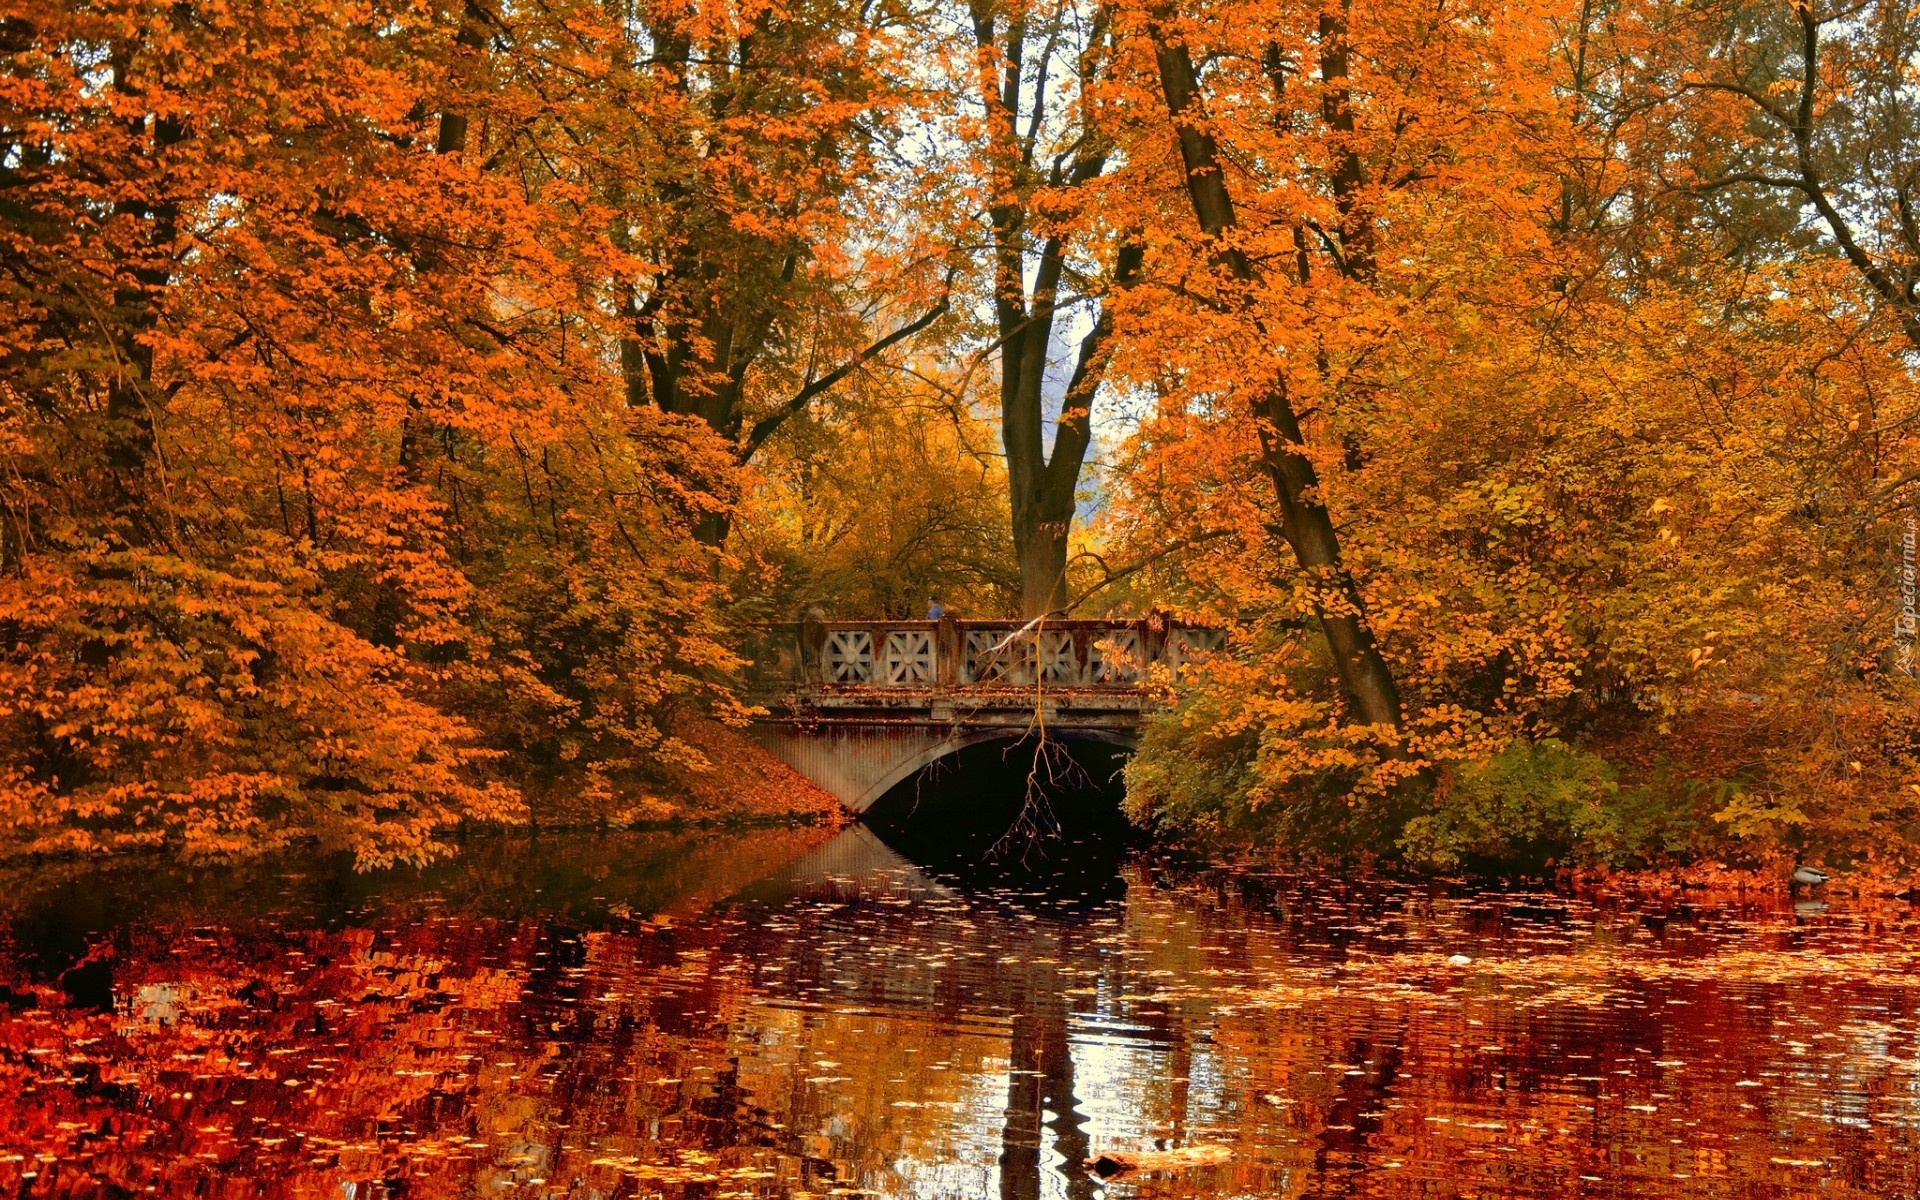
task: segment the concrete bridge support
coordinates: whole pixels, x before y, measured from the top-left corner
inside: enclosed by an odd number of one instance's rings
[[[1024,725],[961,726],[895,721],[839,721],[809,725],[781,721],[757,723],[751,735],[771,752],[840,800],[851,812],[864,812],[885,793],[933,764],[968,747],[994,741],[1013,743],[1028,733]],[[1132,732],[1118,729],[1062,729],[1049,734],[1065,740],[1094,740],[1130,747]]]

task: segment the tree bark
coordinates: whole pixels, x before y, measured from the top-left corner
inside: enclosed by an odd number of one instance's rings
[[[1349,64],[1346,10],[1351,0],[1341,0],[1340,12],[1323,12],[1319,22],[1321,77],[1323,86],[1322,119],[1334,143],[1330,177],[1341,225],[1338,232],[1341,249],[1339,267],[1346,278],[1371,280],[1375,273],[1374,225],[1372,214],[1364,199],[1365,171],[1354,142],[1355,125],[1348,82]]]
[[[1253,402],[1254,414],[1262,429],[1262,465],[1275,490],[1283,534],[1314,589],[1314,612],[1325,637],[1344,696],[1355,718],[1366,725],[1390,728],[1396,735],[1388,753],[1403,757],[1404,715],[1396,679],[1381,653],[1368,620],[1364,600],[1342,560],[1335,525],[1321,498],[1317,473],[1306,453],[1302,431],[1283,379],[1278,378]],[[1164,96],[1178,136],[1190,201],[1203,233],[1218,241],[1237,224],[1214,138],[1204,126],[1196,74],[1186,46],[1172,39],[1161,18],[1149,26]],[[1258,277],[1243,251],[1221,240],[1217,260],[1239,284],[1255,283]]]
[[[114,214],[137,224],[141,230],[131,241],[135,249],[117,267],[113,290],[114,319],[109,334],[117,365],[107,395],[108,464],[121,479],[120,487],[129,498],[143,494],[135,477],[149,466],[157,435],[153,383],[155,358],[152,335],[159,325],[163,296],[172,281],[179,212],[167,175],[166,152],[185,138],[185,129],[179,119],[159,115],[152,123],[143,198],[115,202]],[[143,85],[132,77],[137,45],[132,39],[117,48],[112,61],[114,88],[139,98]],[[137,511],[134,526],[158,534],[153,512]],[[144,114],[127,118],[129,132],[137,139],[145,123]]]
[[[1048,519],[1052,514],[1037,513],[1030,506],[1023,511],[1017,509],[1013,525],[1021,584],[1021,612],[1029,618],[1054,612],[1065,607],[1067,597],[1065,580],[1070,516]]]

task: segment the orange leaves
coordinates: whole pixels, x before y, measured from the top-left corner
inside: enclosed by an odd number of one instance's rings
[[[1298,4],[995,8],[985,23],[811,4],[560,4],[489,11],[390,3],[173,6],[117,0],[8,9],[0,106],[0,763],[0,815],[35,847],[175,842],[220,855],[314,834],[358,848],[366,862],[432,857],[459,820],[513,818],[518,786],[638,796],[696,757],[663,714],[716,701],[732,669],[715,566],[741,511],[787,522],[735,543],[799,592],[914,612],[937,580],[999,604],[1006,558],[966,552],[993,534],[999,476],[976,443],[971,364],[1012,363],[1007,448],[1036,579],[1064,557],[1080,458],[1117,395],[1141,421],[1116,456],[1114,540],[1156,563],[1136,592],[1233,622],[1237,657],[1197,673],[1187,728],[1263,806],[1316,780],[1381,793],[1396,773],[1302,622],[1364,613],[1404,691],[1409,743],[1428,764],[1478,759],[1511,738],[1590,733],[1636,763],[1664,754],[1747,773],[1825,822],[1912,779],[1899,684],[1886,664],[1886,547],[1916,474],[1909,293],[1897,199],[1842,160],[1902,162],[1903,149],[1839,105],[1875,64],[1843,27],[1814,99],[1844,219],[1822,219],[1834,255],[1808,253],[1800,216],[1724,173],[1791,168],[1766,109],[1798,95],[1754,27],[1723,62],[1758,62],[1751,96],[1706,70],[1718,9],[1626,9],[1601,28],[1562,4]],[[898,412],[961,411],[938,435],[859,406],[886,393],[872,372],[931,333],[980,350],[964,368],[915,361]],[[1182,127],[1213,137],[1235,213],[1200,235],[1176,138]],[[1204,96],[1170,120],[1150,34],[1173,19]],[[1300,571],[1284,507],[1325,505],[1353,588],[1324,560]],[[738,470],[780,428],[795,434],[747,510]],[[1277,452],[1316,477],[1277,501],[1266,475]],[[835,422],[805,421],[830,387],[859,387]],[[1848,219],[1873,225],[1864,267],[1840,237]],[[1675,94],[1618,122],[1616,109],[1657,82]],[[1050,329],[1089,353],[1065,363]]]
[[[498,795],[463,778],[473,754],[458,747],[466,728],[406,695],[406,670],[397,659],[306,609],[312,576],[242,577],[186,569],[178,559],[132,553],[80,562],[109,572],[89,587],[41,575],[26,592],[18,579],[0,580],[0,595],[34,608],[34,620],[16,625],[36,653],[0,662],[0,694],[16,731],[24,719],[65,752],[66,770],[28,754],[8,782],[2,811],[15,849],[105,848],[171,839],[196,854],[230,854],[270,847],[295,834],[318,832],[374,861],[431,857],[434,829],[462,811],[492,820],[511,815]],[[401,821],[385,812],[417,803],[421,810]]]
[[[1675,153],[1690,171],[1727,160],[1677,151],[1736,133],[1603,124],[1614,82],[1596,82],[1599,43],[1645,52],[1651,8],[1620,27],[1590,28],[1550,4],[1452,11],[1351,5],[1337,72],[1318,9],[1182,9],[1179,36],[1207,63],[1205,124],[1228,162],[1239,224],[1228,241],[1260,267],[1238,291],[1219,282],[1219,246],[1170,220],[1164,197],[1182,183],[1166,153],[1173,131],[1143,119],[1118,204],[1151,233],[1145,277],[1124,299],[1119,371],[1158,402],[1132,445],[1117,528],[1139,551],[1208,533],[1159,583],[1160,595],[1235,622],[1237,669],[1218,664],[1198,673],[1182,740],[1149,741],[1139,781],[1166,805],[1201,802],[1180,771],[1244,770],[1263,806],[1291,794],[1309,812],[1316,789],[1366,787],[1330,661],[1301,650],[1328,592],[1296,564],[1258,470],[1276,432],[1244,417],[1243,399],[1279,382],[1302,417],[1304,444],[1361,595],[1407,699],[1410,743],[1427,762],[1482,759],[1514,738],[1580,734],[1639,768],[1659,758],[1702,780],[1737,778],[1797,798],[1821,831],[1845,840],[1865,826],[1842,808],[1911,776],[1912,740],[1891,732],[1899,706],[1882,651],[1887,623],[1888,480],[1910,479],[1911,439],[1865,447],[1866,430],[1912,420],[1915,392],[1895,323],[1875,316],[1854,265],[1762,239],[1760,207],[1701,210],[1680,222],[1660,171]],[[1152,108],[1151,65],[1132,57],[1135,82],[1114,101]],[[1715,110],[1725,96],[1696,94],[1686,112]],[[1353,252],[1368,238],[1374,269],[1358,269]],[[1874,821],[1911,809],[1878,803]]]
[[[650,713],[672,699],[704,696],[731,665],[706,608],[717,586],[690,527],[725,504],[731,463],[706,431],[628,409],[614,317],[634,260],[609,245],[605,199],[576,178],[545,179],[524,160],[526,121],[548,104],[532,78],[479,54],[421,11],[269,4],[207,12],[128,3],[35,15],[0,93],[0,128],[41,139],[10,143],[7,185],[26,201],[0,221],[0,240],[27,269],[0,286],[8,327],[28,330],[0,371],[9,459],[0,542],[0,610],[14,615],[0,658],[0,743],[10,764],[0,802],[12,849],[100,848],[164,840],[199,854],[232,855],[310,836],[355,850],[363,865],[437,857],[453,824],[520,818],[517,788],[563,734],[636,771],[662,739]],[[555,615],[590,608],[593,636]]]

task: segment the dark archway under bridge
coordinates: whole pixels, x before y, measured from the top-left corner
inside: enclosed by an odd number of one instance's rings
[[[1155,665],[1171,670],[1221,645],[1221,632],[1152,618],[1133,621],[964,621],[949,617],[939,621],[810,621],[768,628],[756,655],[752,694],[767,713],[752,726],[756,740],[857,813],[937,763],[988,744],[1051,741],[1131,749],[1143,718],[1156,701],[1148,683]]]
[[[1145,840],[1145,833],[1124,814],[1124,771],[1130,749],[1119,744],[1074,738],[1040,744],[1033,739],[979,742],[936,761],[894,786],[860,814],[860,821],[887,845],[938,877],[955,880],[967,888],[1003,886],[1048,893],[1058,902],[1114,899],[1124,890],[1115,869],[1121,856]]]

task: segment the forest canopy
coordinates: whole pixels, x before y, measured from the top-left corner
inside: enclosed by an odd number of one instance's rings
[[[1225,650],[1155,684],[1161,701],[1127,773],[1129,811],[1166,836],[1393,860],[1430,870],[1782,856],[1909,861],[1920,848],[1913,598],[1920,439],[1919,11],[1889,2],[1160,0],[552,0],[0,1],[0,827],[10,854],[159,846],[219,857],[315,838],[374,865],[439,857],[462,825],[519,822],[556,794],[615,809],[709,763],[688,720],[741,721],[754,631],[807,613],[913,619],[932,598],[972,616],[1170,615],[1225,630]]]

